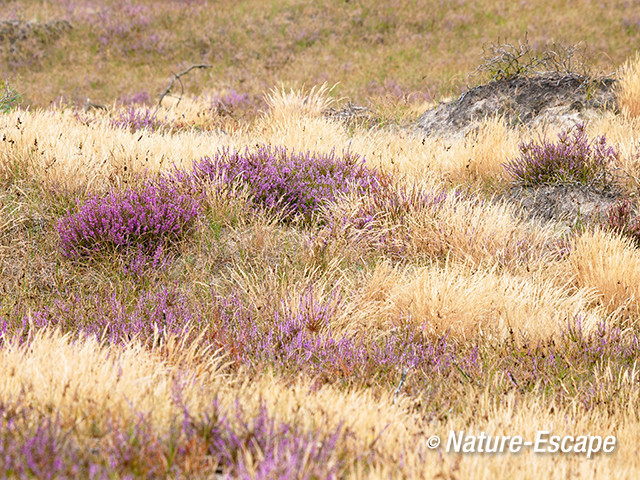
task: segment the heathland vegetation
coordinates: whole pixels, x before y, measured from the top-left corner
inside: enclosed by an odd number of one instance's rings
[[[451,1],[345,2],[67,1],[5,1],[0,28],[0,378],[0,478],[638,478],[640,429],[640,221],[636,217],[640,178],[640,60],[632,48],[640,38],[640,6],[633,2],[479,2]],[[540,76],[539,65],[555,54],[560,73],[582,78],[588,96],[590,82],[609,74],[615,103],[573,126],[537,125],[490,117],[463,135],[425,135],[412,127],[420,113],[478,83]],[[445,450],[450,431],[520,436],[532,441],[542,429],[557,435],[615,435],[616,450],[589,458],[578,453],[456,454]],[[541,216],[518,199],[540,191],[552,201],[562,194],[598,199],[595,209],[562,218],[551,209]],[[194,64],[211,65],[183,76],[158,106],[158,97],[174,74]],[[482,45],[506,37],[528,48],[484,48],[500,55],[484,60]],[[444,444],[432,450],[426,439],[438,434]],[[562,47],[582,42],[584,50]]]

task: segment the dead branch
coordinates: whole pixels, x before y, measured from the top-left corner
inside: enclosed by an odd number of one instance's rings
[[[405,381],[407,376],[408,371],[406,368],[402,370],[402,374],[400,382],[394,393],[392,404],[396,404],[395,403],[402,387]]]
[[[182,82],[181,77],[187,74],[191,71],[195,69],[200,69],[211,68],[211,65],[205,64],[195,64],[197,65],[192,65],[183,71],[173,75],[171,81],[167,87],[160,95],[158,103],[157,108],[161,108],[161,103],[164,98],[171,90],[175,82],[178,81],[180,85],[181,89],[181,93],[178,101],[176,107],[180,102],[184,93],[184,86]]]

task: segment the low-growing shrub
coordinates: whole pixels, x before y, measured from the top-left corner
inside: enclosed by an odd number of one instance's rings
[[[111,125],[116,128],[127,130],[133,133],[140,130],[145,130],[153,132],[160,131],[167,131],[171,126],[165,121],[159,118],[156,112],[149,108],[140,108],[133,105],[125,110],[120,112],[117,117],[111,119]]]
[[[153,98],[145,89],[136,93],[128,95],[124,94],[120,97],[119,101],[122,105],[131,107],[136,105],[141,106],[149,106],[153,104]]]
[[[348,433],[341,425],[326,433],[309,431],[297,423],[280,421],[263,403],[255,414],[248,413],[236,401],[235,408],[224,411],[215,397],[204,413],[194,414],[183,404],[183,414],[172,415],[169,432],[159,431],[147,412],[135,412],[135,421],[124,424],[116,415],[106,414],[100,428],[101,436],[89,445],[77,428],[70,428],[60,417],[41,412],[22,399],[16,404],[0,402],[0,478],[210,478],[217,467],[221,478],[335,479],[343,477],[347,465],[344,458],[344,438]]]
[[[60,248],[65,256],[72,259],[77,259],[111,251],[121,253],[152,256],[166,247],[173,241],[183,236],[192,226],[196,217],[200,212],[200,200],[180,185],[164,176],[154,180],[147,180],[138,188],[131,188],[125,191],[113,191],[104,196],[95,195],[79,206],[76,212],[70,212],[58,222],[57,228],[60,238]]]
[[[122,296],[115,293],[73,296],[65,300],[61,298],[55,300],[52,305],[26,315],[22,318],[22,330],[54,326],[65,332],[80,333],[105,340],[112,344],[125,343],[134,338],[144,344],[151,344],[157,331],[163,334],[190,338],[199,334],[204,325],[202,313],[190,298],[176,287],[161,287],[156,290],[143,290],[136,293],[124,291],[129,295]]]
[[[632,239],[637,246],[640,246],[640,219],[633,214],[633,206],[630,200],[625,198],[618,201],[607,210],[607,227],[619,234],[626,236]]]
[[[264,100],[260,97],[251,96],[245,93],[241,93],[232,88],[224,92],[221,92],[210,97],[210,111],[218,115],[227,116],[234,116],[239,113],[253,111],[257,111],[264,108]]]
[[[573,45],[553,42],[542,46],[542,48],[533,48],[525,34],[524,40],[518,41],[517,45],[509,42],[499,43],[492,42],[483,46],[484,53],[482,62],[473,73],[478,74],[488,72],[492,81],[507,81],[520,77],[533,77],[548,74],[575,75],[586,79],[591,76],[591,70],[586,48],[580,43]]]
[[[266,323],[252,307],[246,305],[236,296],[220,296],[212,291],[211,302],[204,303],[194,299],[189,293],[174,286],[123,295],[115,292],[59,299],[40,310],[22,314],[22,324],[13,327],[23,330],[57,327],[63,332],[91,336],[112,344],[122,344],[134,339],[147,346],[153,346],[158,335],[179,336],[189,342],[198,341],[203,348],[223,349],[236,367],[262,368],[267,366],[282,374],[303,373],[324,378],[328,381],[355,381],[359,378],[385,382],[396,381],[397,369],[409,369],[419,366],[423,370],[437,369],[448,370],[452,364],[452,345],[443,338],[429,338],[412,328],[399,327],[390,335],[369,341],[335,330],[330,321],[346,306],[336,291],[318,299],[311,288],[292,301],[274,305],[275,312]]]
[[[522,184],[532,186],[548,184],[568,183],[595,184],[606,185],[608,168],[611,162],[618,158],[618,152],[608,145],[604,135],[589,141],[584,124],[578,124],[574,127],[559,133],[557,144],[545,140],[540,143],[532,142],[520,144],[520,157],[503,165],[510,176]]]
[[[310,152],[302,153],[290,152],[285,148],[273,148],[269,146],[263,146],[255,152],[224,149],[219,151],[212,157],[205,157],[194,165],[193,177],[197,180],[207,180],[218,179],[227,184],[239,182],[245,184],[249,187],[255,206],[276,210],[282,213],[285,221],[300,219],[307,223],[317,218],[317,214],[322,206],[336,199],[339,195],[355,191],[375,191],[383,188],[384,180],[379,173],[365,165],[365,161],[358,156],[348,152],[339,157],[333,152],[326,154]]]

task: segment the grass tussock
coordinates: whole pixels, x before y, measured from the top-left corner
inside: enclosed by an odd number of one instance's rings
[[[596,297],[587,288],[573,293],[568,286],[558,286],[555,282],[540,275],[530,277],[514,276],[490,270],[470,270],[448,261],[443,266],[433,265],[416,269],[402,269],[384,264],[376,266],[355,300],[354,312],[361,329],[368,331],[388,332],[399,325],[408,324],[429,335],[440,335],[447,333],[455,337],[464,339],[482,335],[503,340],[513,335],[534,339],[544,338],[556,334],[577,318],[582,318],[586,327],[595,325],[604,320],[605,310],[590,308]]]
[[[631,119],[640,116],[640,59],[636,53],[636,56],[627,60],[620,70],[617,88],[617,101],[620,109],[626,117]]]
[[[639,274],[640,258],[632,240],[623,238],[613,233],[598,231],[584,233],[574,239],[567,261],[567,266],[575,284],[581,288],[593,289],[599,299],[599,303],[606,308],[609,312],[632,318],[637,318],[638,312],[638,301],[640,293],[640,278]]]
[[[524,220],[513,207],[504,203],[491,202],[476,192],[457,189],[448,189],[441,184],[422,183],[355,198],[349,197],[326,208],[325,216],[337,242],[324,241],[325,245],[343,245],[346,254],[375,255],[383,252],[391,258],[419,258],[429,260],[451,257],[462,263],[479,266],[495,265],[515,271],[521,269],[535,269],[555,254],[555,245],[559,240],[558,234],[553,232],[553,228]]]
[[[222,146],[228,145],[227,140],[215,135],[204,136],[192,131],[170,136],[147,130],[133,132],[112,126],[108,116],[88,125],[78,121],[72,110],[54,111],[15,111],[0,117],[0,124],[3,131],[2,174],[5,179],[17,178],[36,179],[42,184],[74,190],[103,189],[107,183],[125,185],[139,175],[146,172],[151,173],[169,169],[172,165],[187,166],[193,161]],[[182,146],[179,151],[175,149],[176,144]]]
[[[100,424],[104,418],[115,415],[121,420],[132,419],[136,410],[148,412],[154,425],[164,426],[177,406],[172,404],[171,397],[175,382],[180,378],[186,380],[196,374],[196,360],[205,360],[188,345],[182,345],[173,338],[167,342],[167,359],[172,359],[173,367],[161,359],[159,354],[150,353],[135,341],[122,348],[106,345],[92,337],[75,339],[73,335],[51,330],[38,330],[25,341],[19,337],[4,337],[1,358],[3,369],[7,374],[3,376],[0,389],[3,399],[20,399],[43,411],[55,410],[64,418],[82,420],[84,430],[93,422]],[[207,371],[214,373],[216,364],[221,364],[224,358],[214,353],[212,357],[199,370],[200,375]],[[183,399],[190,404],[193,399],[199,404],[197,397],[184,392]],[[180,364],[188,365],[192,372],[179,370]]]

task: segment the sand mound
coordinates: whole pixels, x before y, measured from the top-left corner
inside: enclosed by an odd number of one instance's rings
[[[415,126],[419,134],[453,137],[462,135],[478,126],[485,118],[493,116],[502,116],[510,126],[525,125],[535,127],[547,124],[566,128],[600,114],[605,109],[617,109],[613,89],[615,80],[608,78],[590,78],[576,74],[562,74],[553,72],[540,74],[530,77],[520,76],[508,79],[495,81],[470,89],[453,102],[443,103],[423,114],[418,120]]]

